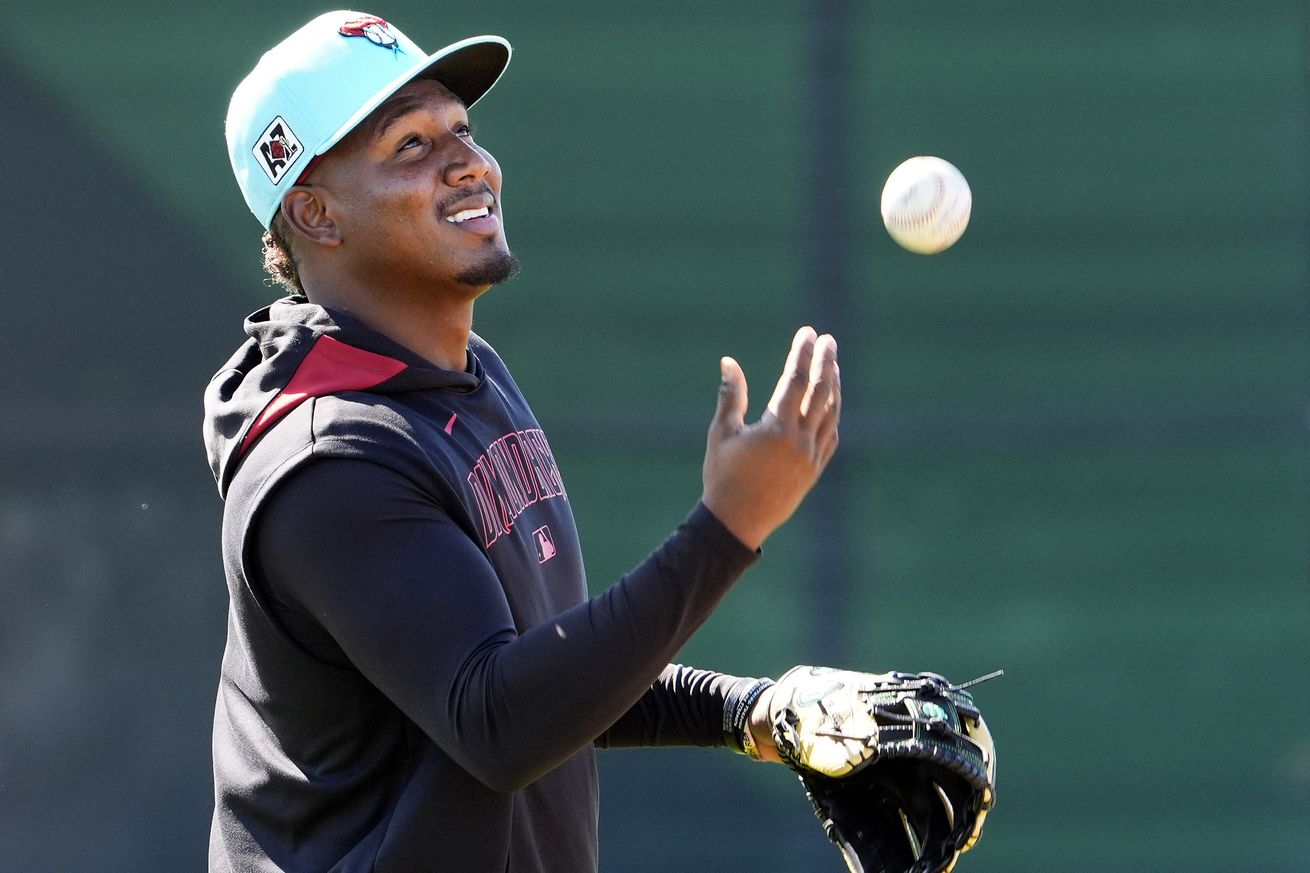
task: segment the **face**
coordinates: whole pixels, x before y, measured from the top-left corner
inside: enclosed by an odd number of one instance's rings
[[[305,182],[323,198],[324,210],[340,240],[333,262],[365,287],[384,287],[398,293],[410,290],[425,294],[440,291],[473,297],[510,275],[516,265],[508,248],[502,224],[500,168],[492,156],[474,142],[466,108],[444,85],[432,80],[416,80],[401,88],[329,152]]]

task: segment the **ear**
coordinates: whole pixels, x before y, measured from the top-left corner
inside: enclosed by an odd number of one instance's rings
[[[340,229],[329,214],[327,203],[319,190],[305,186],[297,186],[288,190],[281,200],[281,213],[289,226],[312,243],[329,247],[339,246],[342,241]]]

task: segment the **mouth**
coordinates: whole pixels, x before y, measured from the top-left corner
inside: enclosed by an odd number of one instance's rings
[[[455,224],[461,224],[470,220],[485,218],[490,214],[489,207],[485,207],[465,209],[446,217],[446,221]]]
[[[495,201],[491,192],[486,192],[452,205],[452,211],[445,215],[445,221],[462,230],[484,236],[493,235],[499,230],[500,224],[499,219],[494,210]]]

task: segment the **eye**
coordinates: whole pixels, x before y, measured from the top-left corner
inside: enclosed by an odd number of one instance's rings
[[[412,134],[403,138],[398,148],[398,151],[403,151],[412,147],[422,145],[424,141],[422,137],[417,134]]]
[[[473,136],[473,128],[469,123],[461,122],[454,127],[454,131],[458,137],[471,139]]]

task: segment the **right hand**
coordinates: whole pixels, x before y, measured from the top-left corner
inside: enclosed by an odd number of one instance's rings
[[[744,544],[754,550],[795,512],[830,460],[837,446],[841,399],[836,340],[830,335],[817,336],[813,328],[804,326],[796,333],[785,367],[766,410],[757,423],[745,424],[748,400],[746,379],[738,363],[730,357],[720,359],[721,383],[716,413],[709,429],[703,472],[703,504]]]

